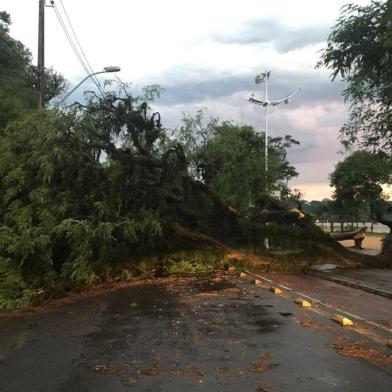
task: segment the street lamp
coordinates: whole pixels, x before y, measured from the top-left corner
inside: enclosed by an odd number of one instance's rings
[[[249,98],[249,102],[258,105],[263,106],[265,110],[265,171],[266,189],[268,194],[268,114],[267,110],[268,106],[276,106],[283,103],[287,105],[290,101],[301,89],[298,89],[293,93],[282,99],[272,101],[268,99],[268,81],[272,71],[265,71],[262,73],[257,75],[255,79],[256,84],[260,84],[265,82],[265,100],[259,100],[255,99],[253,95]]]
[[[56,106],[60,106],[75,90],[79,88],[81,84],[82,84],[88,79],[98,74],[107,73],[119,72],[122,69],[118,66],[109,66],[107,67],[103,67],[105,68],[101,71],[95,72],[88,75],[80,82],[67,94],[62,99]]]
[[[253,95],[249,98],[249,102],[264,107],[265,111],[265,184],[267,196],[269,194],[268,187],[268,112],[267,108],[270,106],[276,106],[283,103],[287,105],[290,101],[301,89],[299,89],[293,93],[282,99],[272,101],[268,99],[268,81],[272,72],[266,70],[256,76],[255,80],[256,84],[260,84],[265,82],[265,99],[261,100],[255,99]],[[266,249],[269,249],[269,240],[267,236],[265,239],[265,245]],[[268,225],[268,221],[266,224]]]

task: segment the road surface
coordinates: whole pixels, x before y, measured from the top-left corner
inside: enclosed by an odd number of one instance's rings
[[[307,309],[298,307],[288,295],[275,295],[265,287],[254,286],[252,277],[239,278],[237,274],[217,273],[202,277],[170,278],[134,283],[127,287],[84,298],[71,303],[30,314],[14,317],[3,315],[0,321],[0,390],[9,392],[84,391],[98,392],[125,391],[243,391],[378,391],[392,391],[392,350],[368,337],[330,321],[321,308]],[[392,301],[380,297],[386,304]]]

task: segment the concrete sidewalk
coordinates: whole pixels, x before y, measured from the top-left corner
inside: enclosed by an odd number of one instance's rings
[[[324,279],[355,288],[392,299],[392,269],[340,269],[314,269],[308,272],[309,275]]]

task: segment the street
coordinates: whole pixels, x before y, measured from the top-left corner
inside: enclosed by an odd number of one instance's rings
[[[126,287],[90,296],[34,313],[16,316],[3,314],[0,320],[0,390],[9,392],[82,391],[268,391],[392,391],[392,351],[382,341],[391,337],[386,331],[361,326],[361,334],[352,328],[344,327],[330,320],[327,310],[316,304],[311,309],[298,307],[287,293],[273,294],[267,285],[255,286],[253,276],[239,277],[237,273],[219,272],[199,277],[177,277],[131,283]],[[386,318],[392,303],[390,299],[374,296],[376,301],[384,301],[387,310],[380,317]],[[361,307],[353,303],[352,312]],[[356,290],[345,286],[343,290]]]

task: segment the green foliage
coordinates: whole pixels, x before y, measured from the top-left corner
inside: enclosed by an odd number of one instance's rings
[[[199,273],[208,272],[218,268],[225,268],[227,264],[227,260],[224,260],[223,253],[209,249],[201,249],[199,250],[189,250],[177,252],[167,255],[161,260],[161,264],[164,266],[165,272],[170,274],[177,273]]]
[[[16,119],[25,112],[35,107],[37,99],[36,95],[37,77],[36,71],[32,61],[32,56],[30,52],[20,41],[16,40],[9,35],[9,27],[11,23],[11,19],[9,14],[5,12],[0,12],[0,132],[12,121]],[[65,83],[64,77],[50,68],[45,71],[45,91],[44,102],[48,102],[60,93],[64,89]]]
[[[392,76],[391,72],[392,38],[392,1],[373,1],[364,6],[349,4],[343,8],[342,14],[329,37],[327,46],[322,55],[319,66],[324,65],[332,70],[332,81],[340,75],[347,84],[344,94],[345,98],[350,104],[350,115],[348,123],[341,129],[342,140],[347,147],[357,142],[364,147],[392,153],[392,114],[390,109],[392,102]]]
[[[382,184],[390,182],[392,177],[392,163],[388,157],[382,153],[374,154],[364,151],[356,151],[342,161],[337,164],[334,171],[330,176],[330,185],[335,188],[334,197],[334,205],[337,212],[340,217],[357,221],[363,216],[367,216],[373,219],[379,218],[386,206],[385,200],[387,195],[383,195]]]
[[[201,180],[239,211],[241,215],[248,216],[255,206],[259,206],[266,193],[266,188],[264,134],[258,134],[252,127],[235,125],[229,122],[219,123],[217,119],[211,118],[208,122],[204,121],[205,111],[201,110],[193,117],[185,113],[183,119],[183,126],[175,131],[175,135],[185,146],[185,152],[190,163],[190,173],[193,177]],[[297,175],[296,169],[287,162],[287,150],[294,144],[299,144],[290,135],[283,138],[269,138],[269,157],[268,188],[269,192],[277,190],[284,195],[288,195],[287,181]]]
[[[28,115],[12,123],[0,137],[0,147],[3,153],[0,157],[0,257],[3,262],[3,271],[14,271],[1,276],[1,285],[8,294],[2,293],[3,298],[14,298],[16,303],[30,297],[29,287],[40,287],[39,279],[53,270],[67,279],[88,283],[98,280],[93,267],[98,263],[123,261],[149,251],[160,244],[162,225],[156,214],[137,205],[124,211],[113,210],[113,206],[132,204],[132,200],[127,200],[129,195],[120,192],[122,184],[112,180],[117,174],[118,167],[114,165],[105,166],[97,160],[89,146],[84,143],[84,134],[79,134],[76,128],[78,119],[72,115],[59,115],[53,112],[42,111]],[[15,290],[10,294],[8,282],[17,276],[19,280],[14,284]],[[110,192],[104,192],[110,186]]]

